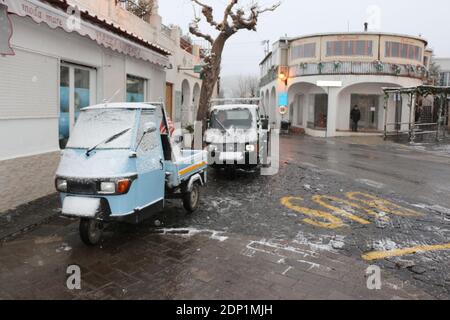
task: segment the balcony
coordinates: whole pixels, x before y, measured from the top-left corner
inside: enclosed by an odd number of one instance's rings
[[[373,75],[394,76],[415,78],[420,79],[424,79],[428,77],[428,71],[425,67],[421,66],[392,64],[377,61],[373,62],[333,62],[311,63],[303,63],[295,66],[291,66],[289,74],[290,77],[297,77],[319,75]]]
[[[260,81],[260,87],[263,87],[268,84],[272,82],[277,78],[278,74],[278,67],[272,67],[265,76],[262,77]]]

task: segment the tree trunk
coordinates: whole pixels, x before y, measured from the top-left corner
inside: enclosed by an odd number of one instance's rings
[[[207,128],[205,126],[208,115],[210,104],[211,99],[220,74],[222,55],[225,43],[229,37],[226,33],[221,33],[214,42],[211,52],[210,56],[205,59],[206,65],[204,69],[204,78],[202,84],[200,96],[199,107],[197,115],[197,121],[201,121],[203,124],[203,131]]]

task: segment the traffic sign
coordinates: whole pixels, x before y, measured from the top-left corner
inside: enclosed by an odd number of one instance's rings
[[[201,74],[203,71],[203,65],[195,65],[193,70],[195,74],[196,73]]]
[[[288,104],[288,94],[286,93],[280,93],[278,99],[278,106],[287,106]]]
[[[288,111],[288,107],[286,106],[280,106],[279,108],[279,112],[281,115],[285,115]]]

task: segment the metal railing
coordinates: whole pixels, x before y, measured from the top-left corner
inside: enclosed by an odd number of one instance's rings
[[[420,136],[424,137],[427,136],[439,141],[444,138],[445,140],[447,128],[440,126],[438,122],[430,123],[420,123],[398,122],[392,123],[387,123],[385,129],[385,138],[392,136],[397,137],[404,136],[408,136],[411,142],[415,142],[416,137]],[[390,128],[393,127],[393,129]]]
[[[375,61],[377,62],[332,62],[310,63],[305,63],[290,67],[289,76],[294,77],[317,75],[387,75],[408,77],[422,79],[428,76],[428,70],[422,66],[404,65],[400,65]]]
[[[163,24],[161,26],[161,32],[166,36],[170,38],[171,38],[171,28]]]
[[[272,82],[277,78],[278,74],[278,67],[274,67],[269,70],[267,74],[260,79],[260,87],[263,87],[268,84]]]

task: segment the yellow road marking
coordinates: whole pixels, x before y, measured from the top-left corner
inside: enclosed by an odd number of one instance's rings
[[[303,201],[303,198],[299,197],[285,197],[281,199],[281,204],[290,209],[297,212],[302,213],[310,217],[302,220],[306,223],[314,226],[319,227],[330,229],[335,229],[345,226],[342,220],[336,217],[329,213],[323,211],[315,210],[304,207],[299,206],[294,204],[293,201]],[[324,220],[329,222],[314,221],[314,218]]]
[[[391,251],[378,251],[370,252],[366,254],[362,255],[362,258],[367,261],[379,260],[384,259],[390,257],[395,257],[414,254],[417,253],[421,253],[433,251],[450,250],[450,243],[448,244],[437,245],[423,246],[418,246],[410,248],[390,250]]]
[[[346,193],[346,197],[351,200],[360,202],[366,205],[371,208],[375,208],[387,213],[395,215],[409,217],[418,216],[422,216],[423,214],[407,208],[398,205],[389,201],[370,195],[359,192],[350,192]]]
[[[334,201],[341,204],[342,204],[355,207],[359,207],[358,206],[348,201],[331,196],[323,196],[317,195],[312,198],[312,200],[323,207],[327,208],[333,212],[343,216],[349,219],[364,225],[368,225],[371,222],[367,220],[354,215],[342,209],[327,203],[323,200]]]
[[[179,175],[181,175],[181,176],[186,174],[199,168],[206,165],[206,162],[202,162],[202,163],[191,166],[180,171],[179,170]]]

